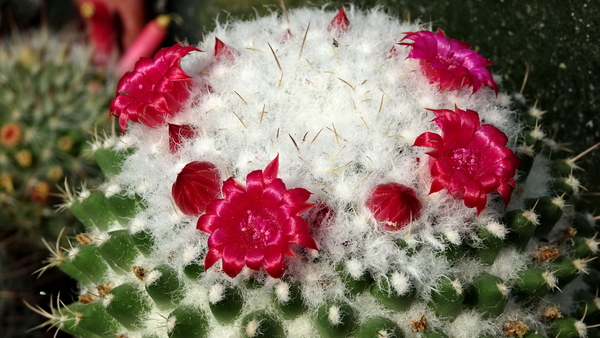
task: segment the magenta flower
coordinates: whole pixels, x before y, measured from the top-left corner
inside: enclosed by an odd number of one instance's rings
[[[400,184],[392,182],[376,186],[371,193],[367,200],[366,204],[376,220],[382,223],[387,230],[399,230],[411,222],[419,218],[422,205],[420,201],[417,197],[414,191],[410,188]]]
[[[344,6],[342,6],[334,18],[330,23],[327,29],[330,31],[335,32],[338,37],[342,36],[341,35],[349,30],[350,23],[346,15]]]
[[[413,41],[412,43],[400,42],[398,44],[412,47],[407,58],[419,59],[422,71],[429,80],[433,83],[438,83],[441,89],[455,90],[464,86],[473,88],[473,94],[486,85],[493,88],[497,94],[498,89],[489,70],[484,67],[493,64],[476,52],[470,49],[471,45],[467,43],[452,39],[448,39],[442,30],[438,29],[435,33],[430,31],[408,32],[402,40],[408,39]]]
[[[208,205],[206,212],[198,219],[197,228],[202,231],[211,234],[208,240],[208,251],[204,262],[205,270],[211,267],[221,258],[223,271],[231,277],[237,276],[245,266],[258,271],[262,266],[271,277],[280,278],[284,274],[285,268],[284,256],[296,257],[290,246],[294,243],[317,251],[317,245],[309,233],[310,229],[305,220],[298,215],[311,208],[312,204],[306,202],[311,193],[303,188],[287,189],[283,181],[277,177],[278,169],[278,156],[263,169],[251,172],[246,178],[246,188],[232,177],[224,181],[222,189],[225,198],[215,200]]]
[[[189,96],[188,87],[192,79],[180,67],[180,59],[192,51],[201,51],[195,47],[178,44],[160,50],[155,54],[154,59],[142,58],[136,63],[133,71],[125,73],[118,83],[115,99],[111,102],[110,109],[112,115],[119,117],[119,124],[124,134],[128,120],[140,123],[153,128],[162,124],[169,118],[175,115],[179,110],[182,104]]]
[[[215,43],[214,50],[213,54],[216,60],[221,61],[221,60],[234,61],[235,59],[239,54],[236,50],[233,49],[229,46],[224,43],[219,39],[215,37]]]
[[[204,161],[195,161],[189,163],[180,171],[175,182],[172,187],[172,196],[175,203],[184,214],[192,216],[197,216],[202,214],[206,209],[208,204],[214,200],[219,194],[221,186],[221,180],[219,172],[214,164]]]
[[[169,139],[169,144],[170,152],[174,154],[180,149],[185,140],[193,138],[197,136],[197,131],[190,125],[177,125],[168,123],[168,127]]]
[[[495,127],[488,124],[481,125],[478,113],[471,110],[462,110],[456,107],[454,111],[446,109],[436,110],[431,109],[437,117],[433,119],[443,132],[442,136],[431,132],[421,133],[412,146],[430,147],[434,149],[426,154],[431,155],[430,166],[430,172],[433,178],[429,194],[445,189],[456,198],[463,198],[466,206],[470,208],[477,208],[478,216],[486,206],[487,194],[497,190],[502,197],[506,207],[510,201],[512,188],[517,188],[513,178],[519,165],[518,157],[509,149],[505,146],[508,140],[507,136]]]

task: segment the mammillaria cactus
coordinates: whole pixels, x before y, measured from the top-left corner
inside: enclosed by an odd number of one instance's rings
[[[98,190],[85,190],[65,201],[86,226],[86,233],[77,235],[78,245],[53,251],[52,263],[82,283],[79,301],[69,305],[59,302],[49,311],[40,310],[56,328],[81,337],[522,337],[584,337],[593,334],[599,311],[596,289],[599,271],[590,265],[598,250],[593,217],[574,213],[570,203],[580,187],[572,174],[574,160],[549,160],[540,153],[543,138],[535,108],[519,121],[509,96],[498,91],[493,75],[485,67],[491,63],[463,43],[397,20],[377,9],[366,12],[343,8],[337,13],[305,8],[248,22],[234,22],[216,29],[198,48],[178,45],[161,50],[154,59],[143,59],[120,82],[111,109],[126,134],[97,143],[95,156],[108,179]]]

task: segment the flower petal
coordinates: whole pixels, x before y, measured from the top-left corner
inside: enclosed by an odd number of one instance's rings
[[[279,164],[279,155],[278,155],[265,167],[263,176],[265,185],[270,185],[273,180],[277,179]]]
[[[240,273],[244,266],[245,262],[245,255],[243,250],[236,246],[232,245],[227,245],[223,247],[222,256],[222,268],[225,273],[232,278],[236,276]]]
[[[307,222],[302,218],[298,216],[293,216],[295,217],[288,218],[285,225],[285,234],[289,236],[299,233],[309,233],[310,229],[308,226]]]
[[[212,214],[203,214],[198,220],[197,225],[197,229],[204,232],[208,233],[212,233],[217,229],[224,226],[222,219],[216,215]]]
[[[213,231],[211,235],[209,236],[208,243],[209,247],[221,247],[227,244],[237,244],[235,243],[231,243],[234,238],[231,234],[229,229],[227,228],[222,227]]]
[[[222,255],[222,248],[218,247],[214,248],[209,249],[205,257],[204,264],[204,269],[207,270],[214,265],[217,261],[221,259]]]
[[[282,203],[282,199],[286,191],[286,187],[284,182],[280,179],[275,179],[269,184],[265,187],[263,192],[262,199],[263,203],[268,204],[279,205]]]
[[[169,141],[169,148],[172,153],[176,153],[183,145],[186,140],[192,139],[197,136],[197,132],[192,125],[177,125],[168,123]]]
[[[263,177],[263,172],[259,169],[248,174],[246,180],[246,190],[250,198],[256,200],[261,200],[264,186]]]
[[[435,151],[430,152],[430,173],[433,178],[430,189],[430,194],[446,189],[453,197],[463,199],[466,206],[472,208],[476,208],[479,216],[487,204],[487,194],[496,190],[501,194],[506,206],[510,201],[511,187],[515,187],[513,177],[519,165],[518,157],[510,149],[505,146],[508,141],[508,137],[494,126],[487,124],[481,124],[478,113],[472,110],[462,110],[455,106],[454,111],[447,109],[434,110],[430,109],[436,116],[434,120],[443,133],[441,136],[430,132],[422,133],[413,144],[416,146],[435,147]]]
[[[330,23],[327,29],[328,31],[332,31],[336,33],[339,38],[343,33],[344,33],[348,31],[350,24],[350,23],[346,15],[344,6],[342,6],[334,18]]]
[[[262,265],[263,264],[264,256],[264,250],[260,249],[251,249],[246,252],[245,257],[245,264],[251,269],[258,271]]]
[[[380,184],[373,189],[366,202],[367,206],[372,213],[375,219],[380,222],[389,230],[399,230],[411,222],[419,217],[422,206],[421,202],[416,196],[415,192],[410,188],[395,182]]]
[[[303,233],[298,233],[291,237],[293,238],[289,241],[313,250],[319,250],[317,245],[315,241],[309,234]]]
[[[184,214],[193,216],[202,214],[210,203],[216,198],[219,193],[220,187],[220,176],[216,166],[209,162],[203,161],[195,161],[189,163],[180,171],[175,182],[172,187],[172,196],[176,204]]]
[[[265,252],[264,259],[264,264],[265,270],[271,277],[276,278],[281,278],[285,271],[285,262],[283,254],[280,248],[276,247],[271,247]]]

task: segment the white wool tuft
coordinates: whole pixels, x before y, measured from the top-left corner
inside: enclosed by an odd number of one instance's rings
[[[275,293],[277,297],[278,302],[282,304],[283,304],[287,303],[290,299],[289,289],[289,285],[287,283],[283,282],[279,282],[275,287]]]
[[[155,283],[162,275],[162,274],[160,271],[154,270],[152,271],[151,271],[145,276],[144,281],[147,287]]]
[[[558,279],[556,277],[553,273],[549,271],[545,271],[542,275],[545,281],[551,289],[558,288],[557,283],[558,283]]]
[[[105,232],[97,231],[93,231],[91,235],[95,244],[99,246],[103,244],[105,242],[110,239],[110,234],[109,234]]]
[[[475,311],[465,311],[456,318],[450,325],[446,333],[448,333],[450,337],[459,338],[468,338],[479,337],[487,333],[493,332],[493,327],[491,321],[483,319],[480,314]]]
[[[253,319],[246,324],[245,331],[246,335],[251,338],[255,337],[258,333],[259,335],[260,321]]]
[[[79,247],[75,247],[68,250],[68,254],[67,257],[71,259],[74,259],[72,258],[76,257],[80,250]]]
[[[451,282],[453,283],[451,283],[457,294],[461,295],[462,294],[464,290],[463,289],[462,282],[458,279],[456,279]]]
[[[578,333],[579,337],[587,337],[587,325],[582,321],[576,321],[575,324],[576,329]]]
[[[384,330],[381,330],[377,332],[377,336],[381,338],[390,338],[392,337],[390,333],[388,331]]]
[[[222,284],[215,284],[210,288],[208,296],[208,299],[211,304],[215,304],[222,300],[224,296],[225,288]]]
[[[510,280],[516,278],[518,273],[525,268],[531,256],[525,256],[516,248],[509,247],[501,250],[493,264],[490,269],[490,273],[504,280]]]
[[[350,259],[346,264],[346,268],[349,274],[355,279],[360,279],[364,271],[364,267],[362,266],[361,262],[355,259]]]
[[[166,321],[166,328],[168,333],[172,333],[171,332],[174,328],[177,323],[177,318],[174,316],[170,316]]]
[[[410,281],[407,277],[406,275],[399,273],[396,272],[392,274],[391,279],[391,283],[390,283],[394,290],[398,295],[403,295],[410,290],[410,285],[411,287]]]
[[[486,225],[486,229],[492,234],[497,237],[503,239],[505,238],[508,231],[507,231],[506,227],[498,222],[492,222]]]
[[[109,184],[105,186],[105,188],[104,192],[106,197],[108,198],[118,193],[122,190],[120,186],[114,182],[110,182]]]
[[[339,307],[335,305],[333,305],[329,307],[328,312],[328,321],[333,325],[338,325],[342,323],[341,318],[342,320],[342,314]]]
[[[106,294],[102,299],[102,304],[104,307],[108,307],[110,303],[111,303],[114,298],[114,295],[112,294]]]

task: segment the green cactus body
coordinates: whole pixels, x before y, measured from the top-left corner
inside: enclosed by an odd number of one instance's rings
[[[243,306],[243,299],[238,289],[231,287],[227,287],[218,283],[211,287],[209,294],[209,303],[211,312],[218,321],[224,324],[230,323],[237,318],[241,311]]]
[[[438,317],[445,318],[456,318],[461,313],[465,296],[463,290],[460,280],[449,277],[442,277],[438,282],[434,290],[431,295],[432,299],[429,304],[435,312]]]
[[[328,303],[321,306],[318,311],[315,322],[317,329],[322,337],[330,338],[337,337],[346,337],[354,331],[356,323],[355,310],[346,303]]]
[[[114,288],[105,298],[106,310],[110,315],[116,319],[125,327],[130,330],[134,330],[142,327],[147,318],[150,313],[151,308],[151,304],[148,298],[135,284],[127,283]]]
[[[473,283],[471,284],[468,296],[468,302],[472,304],[473,307],[487,317],[494,317],[500,315],[508,301],[508,292],[507,287],[504,283],[501,278],[490,274],[484,273],[474,279]]]
[[[285,319],[292,320],[307,311],[307,307],[302,297],[301,290],[298,284],[292,284],[281,282],[275,288],[275,301]]]
[[[404,336],[402,332],[396,324],[392,320],[382,317],[374,317],[369,319],[364,323],[360,326],[355,336],[358,338],[367,338],[388,337],[403,338]]]
[[[168,334],[169,338],[202,337],[205,336],[208,330],[207,316],[203,312],[197,308],[190,306],[186,306],[184,307],[180,307],[171,312],[169,319],[169,323],[172,323],[169,328],[169,332]]]

